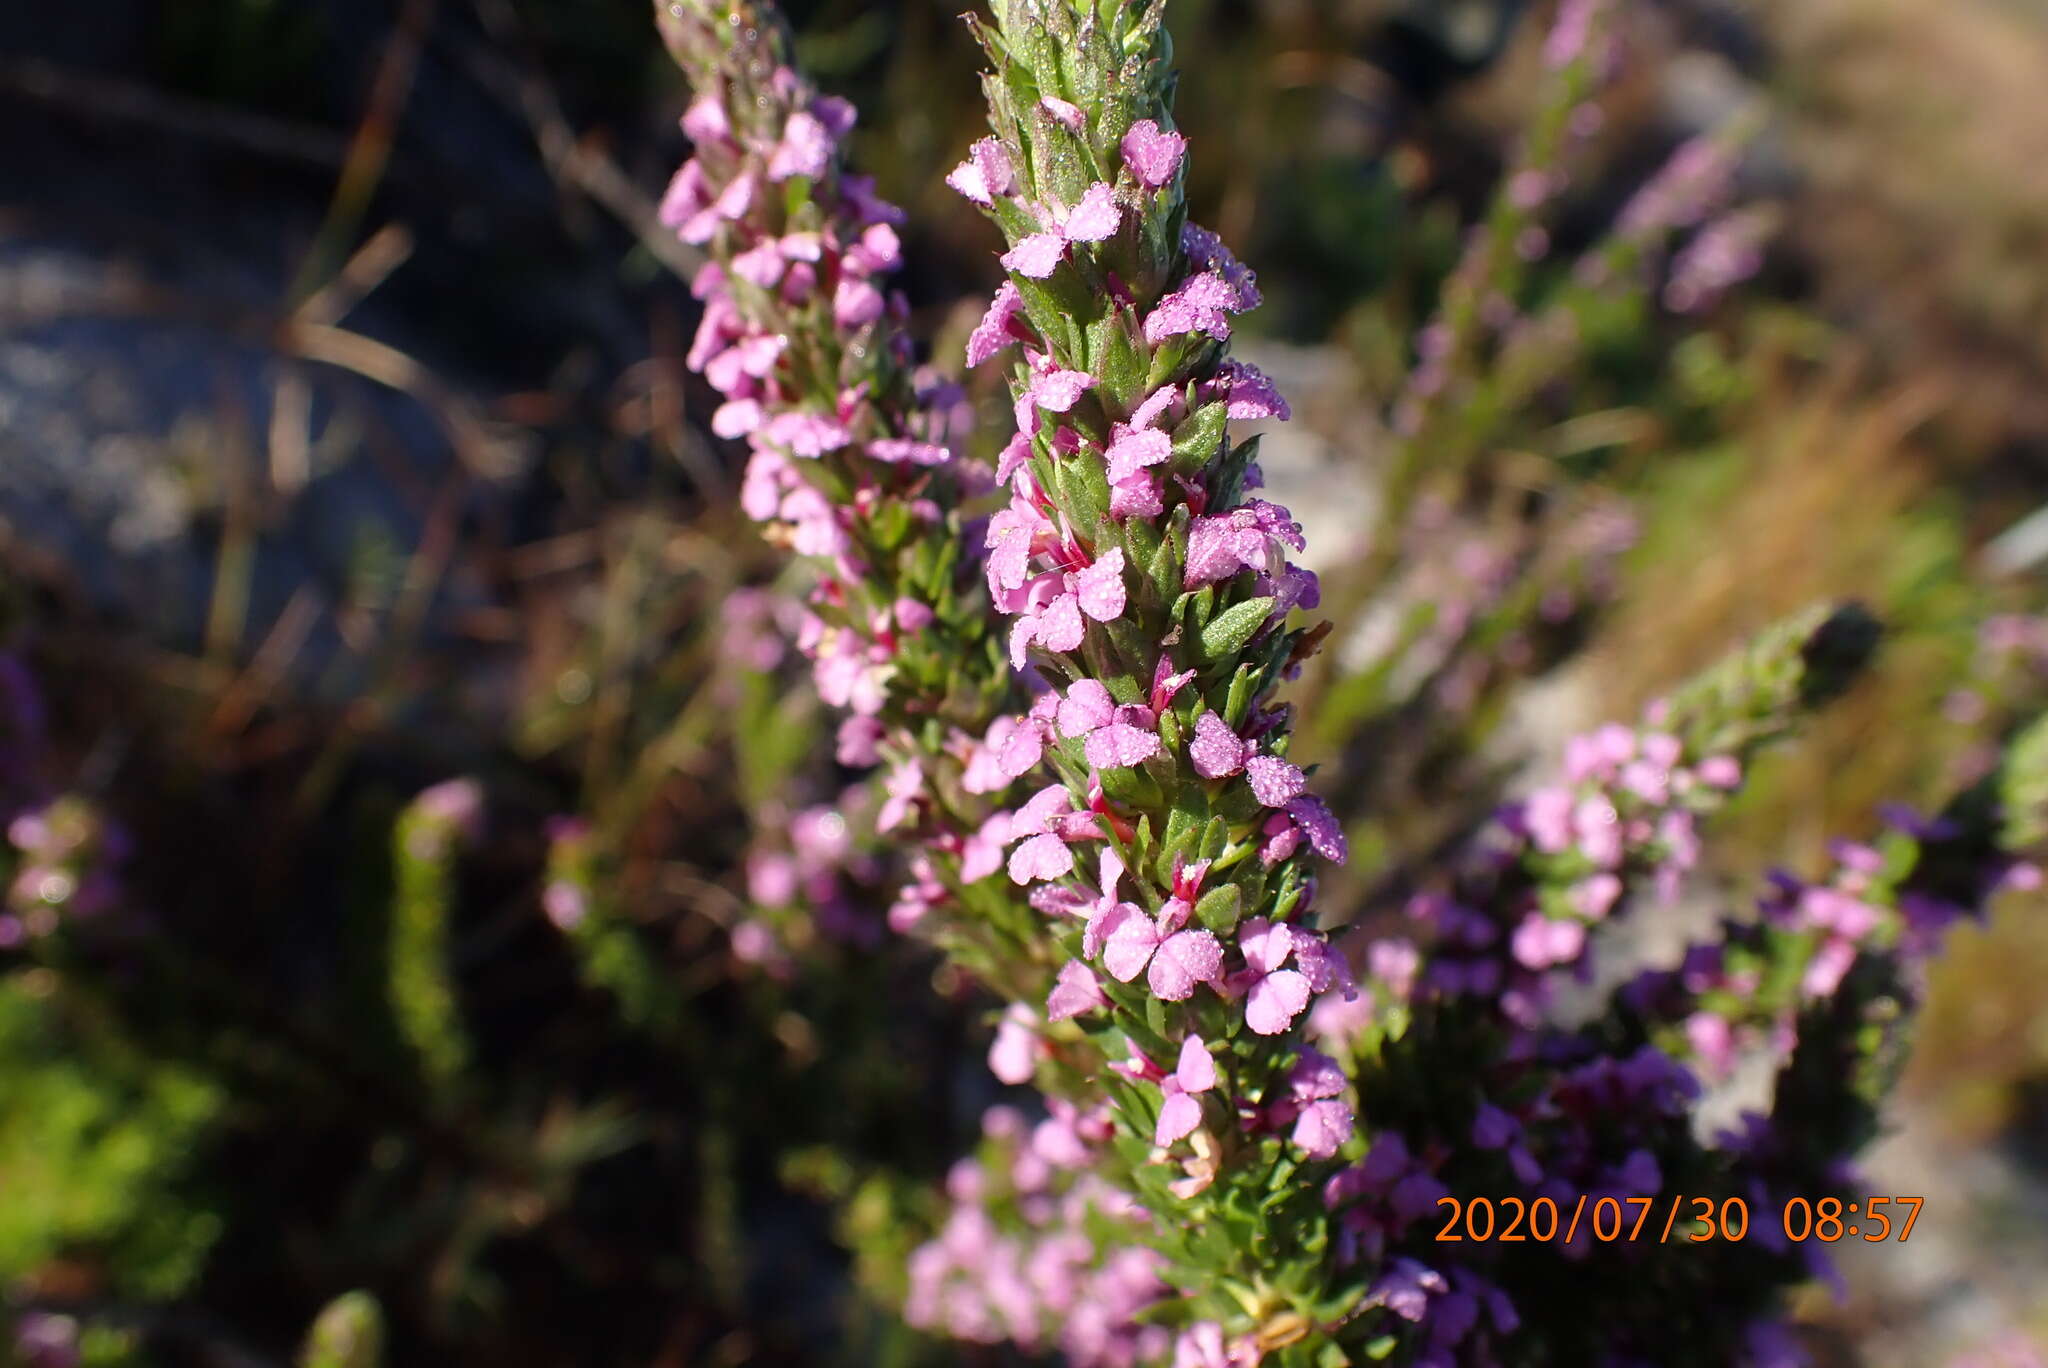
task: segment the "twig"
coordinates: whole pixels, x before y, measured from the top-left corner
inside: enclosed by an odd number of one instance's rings
[[[490,50],[469,46],[461,54],[477,83],[519,112],[529,126],[549,173],[560,183],[572,187],[603,208],[635,234],[642,246],[683,280],[693,277],[704,261],[700,253],[684,244],[659,221],[658,204],[608,158],[576,137],[551,87],[538,71],[521,72]],[[492,37],[509,49],[523,37],[520,21],[506,0],[473,0],[480,20]]]
[[[348,156],[349,140],[327,130],[230,109],[92,73],[76,71],[38,59],[0,59],[0,91],[56,107],[78,116],[142,124],[152,129],[222,143],[265,157],[326,168],[341,166]]]

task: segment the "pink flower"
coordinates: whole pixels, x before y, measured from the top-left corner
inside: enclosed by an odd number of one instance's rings
[[[1149,966],[1148,985],[1155,996],[1166,1001],[1182,1001],[1191,996],[1197,983],[1218,981],[1223,959],[1221,946],[1208,930],[1182,930],[1183,918],[1176,918],[1163,909],[1156,923],[1133,907],[1134,915],[1112,915],[1115,924],[1109,930],[1103,952],[1103,964],[1120,982],[1129,982]]]
[[[879,439],[869,442],[864,450],[873,459],[891,464],[913,464],[928,467],[942,465],[952,459],[952,453],[943,445],[902,437]]]
[[[1080,960],[1070,960],[1061,970],[1047,999],[1047,1022],[1058,1022],[1108,1006],[1109,1002],[1093,972]]]
[[[1091,243],[1103,241],[1114,235],[1121,223],[1121,208],[1115,203],[1113,186],[1098,182],[1086,190],[1081,199],[1063,218],[1060,225],[1060,236],[1070,243]]]
[[[882,317],[885,305],[882,294],[869,281],[853,277],[843,277],[835,289],[833,304],[834,324],[843,330],[852,330],[867,326]]]
[[[1112,430],[1112,438],[1105,452],[1108,480],[1113,484],[1129,479],[1141,470],[1165,462],[1172,455],[1172,442],[1168,434],[1156,429],[1137,429],[1118,423]]]
[[[1253,751],[1252,745],[1239,737],[1217,713],[1206,709],[1197,719],[1189,748],[1191,763],[1200,776],[1210,779],[1220,779],[1240,772]]]
[[[1573,841],[1572,820],[1574,797],[1569,789],[1559,786],[1550,786],[1535,791],[1523,802],[1521,817],[1537,850],[1557,854],[1571,847]]]
[[[1125,921],[1145,916],[1137,904],[1118,901],[1118,890],[1125,866],[1113,846],[1105,846],[1100,856],[1099,869],[1100,896],[1091,904],[1086,905],[1086,924],[1083,935],[1082,951],[1085,958],[1092,958],[1099,954],[1108,936]]]
[[[1111,622],[1122,615],[1126,604],[1126,589],[1122,579],[1124,553],[1120,547],[1114,547],[1086,569],[1042,577],[1045,598],[1035,606],[1027,605],[1012,627],[1010,647],[1013,667],[1022,668],[1029,644],[1035,640],[1048,651],[1063,652],[1078,649],[1084,637],[1084,616],[1100,622]]]
[[[731,274],[764,289],[772,288],[780,281],[787,264],[776,242],[771,239],[764,239],[753,247],[734,256],[731,262]]]
[[[814,458],[847,445],[851,438],[845,427],[835,419],[795,410],[776,415],[758,434],[761,439],[798,457]]]
[[[1033,555],[1049,550],[1055,543],[1057,529],[1032,500],[1020,494],[1007,508],[999,511],[990,519],[984,538],[984,547],[988,552],[985,570],[991,593],[1000,600],[1006,591],[1021,591],[1030,577],[1030,560]]]
[[[694,226],[709,204],[709,190],[701,164],[693,158],[684,164],[670,181],[658,209],[658,218],[663,225],[680,234],[685,228]]]
[[[714,411],[711,422],[712,429],[717,436],[730,439],[745,436],[757,430],[766,419],[762,405],[754,399],[731,400]]]
[[[1005,268],[1028,278],[1042,279],[1050,276],[1065,256],[1066,240],[1055,233],[1036,233],[1020,239],[1010,251],[998,258]]]
[[[991,1072],[1002,1082],[1014,1085],[1028,1083],[1034,1075],[1040,1043],[1035,1029],[1037,1018],[1030,1008],[1022,1004],[1012,1004],[1007,1010],[999,1026],[988,1056]]]
[[[1068,738],[1085,737],[1085,753],[1089,763],[1099,770],[1130,767],[1156,755],[1162,747],[1156,731],[1157,720],[1149,708],[1139,705],[1117,706],[1108,691],[1099,681],[1086,679],[1074,683],[1058,710],[1058,725],[1061,735]]]
[[[1021,328],[1014,322],[1023,309],[1023,299],[1015,284],[1006,279],[998,288],[987,311],[970,336],[966,350],[966,363],[970,368],[977,367],[1020,338]]]
[[[1120,148],[1125,163],[1138,183],[1148,189],[1158,189],[1168,184],[1178,172],[1186,147],[1186,139],[1178,133],[1162,131],[1155,120],[1145,119],[1133,124],[1122,140]]]
[[[1290,817],[1283,812],[1277,812],[1268,817],[1261,830],[1266,839],[1260,847],[1260,861],[1268,868],[1288,858],[1298,849],[1302,839],[1302,832]]]
[[[1299,527],[1285,509],[1264,500],[1251,500],[1242,506],[1221,514],[1196,517],[1190,525],[1188,554],[1183,587],[1189,589],[1225,580],[1246,569],[1264,573],[1283,557],[1276,551],[1276,541],[1299,551],[1306,547]]]
[[[1267,807],[1281,807],[1302,793],[1306,786],[1305,776],[1299,768],[1280,758],[1267,755],[1256,755],[1244,761],[1247,778],[1257,799]]]
[[[1296,1111],[1291,1141],[1312,1159],[1331,1159],[1354,1132],[1353,1111],[1343,1099],[1350,1085],[1335,1061],[1311,1048],[1303,1047],[1289,1077],[1290,1106]]]
[[[885,800],[876,817],[876,831],[889,832],[913,818],[917,802],[923,793],[924,777],[922,766],[917,760],[913,759],[893,769],[885,783]]]
[[[1080,107],[1063,99],[1048,95],[1041,97],[1040,105],[1055,121],[1075,133],[1082,133],[1086,126],[1086,114]]]
[[[1062,877],[1071,872],[1075,863],[1068,843],[1095,835],[1093,814],[1077,812],[1064,785],[1052,784],[1035,795],[1012,818],[1009,833],[1011,839],[1026,838],[1011,854],[1007,865],[1012,880],[1019,884]]]
[[[1135,517],[1156,518],[1164,514],[1164,505],[1157,479],[1148,474],[1139,471],[1124,479],[1111,483],[1110,515],[1120,519]]]
[[[730,122],[721,97],[716,93],[707,91],[693,100],[681,119],[681,127],[693,143],[701,144],[730,138],[731,132]]]
[[[1096,378],[1084,371],[1050,369],[1036,372],[1017,403],[1019,429],[1035,430],[1034,411],[1040,409],[1056,413],[1065,413],[1071,410],[1083,394],[1095,386]]]
[[[1014,188],[1014,172],[1006,150],[998,139],[991,137],[977,141],[970,150],[970,157],[946,177],[946,183],[967,198],[984,207],[991,206],[995,197],[1009,195]]]
[[[1533,910],[1518,924],[1511,941],[1512,952],[1520,963],[1534,971],[1574,961],[1584,948],[1586,933],[1583,924],[1571,918],[1553,919]]]
[[[1060,214],[1053,230],[1031,234],[1021,239],[999,259],[1005,268],[1031,279],[1042,279],[1050,276],[1064,258],[1068,244],[1101,242],[1114,235],[1121,223],[1122,209],[1115,201],[1113,187],[1105,183],[1092,184],[1075,205]]]
[[[835,758],[839,764],[855,768],[860,768],[876,764],[880,759],[878,747],[886,732],[880,721],[872,717],[853,715],[842,722],[837,732]]]
[[[1306,1007],[1312,990],[1305,975],[1282,967],[1294,950],[1293,929],[1284,923],[1274,923],[1265,918],[1250,918],[1239,928],[1238,945],[1248,967],[1230,980],[1233,991],[1246,993],[1246,1024],[1260,1035],[1276,1035],[1286,1031],[1298,1014]]]
[[[858,240],[847,247],[843,259],[845,269],[853,274],[872,275],[895,270],[902,262],[900,239],[892,227],[887,222],[871,224],[863,230]],[[802,239],[815,239],[815,234],[798,235]],[[790,251],[787,245],[793,239],[785,239],[785,252]],[[804,259],[816,261],[818,256],[810,256]]]
[[[1155,1144],[1165,1148],[1193,1133],[1201,1124],[1201,1107],[1195,1096],[1212,1089],[1218,1084],[1214,1063],[1200,1035],[1190,1035],[1184,1042],[1175,1073],[1160,1082],[1163,1098],[1155,1130]]]
[[[813,113],[800,110],[789,115],[781,140],[768,161],[768,177],[777,182],[800,176],[815,180],[823,175],[830,165],[835,143],[833,135]]]
[[[1740,763],[1733,756],[1716,755],[1704,758],[1697,765],[1695,771],[1701,781],[1711,787],[1727,790],[1732,790],[1740,786],[1742,774]]]

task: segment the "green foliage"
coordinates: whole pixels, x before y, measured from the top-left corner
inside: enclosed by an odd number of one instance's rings
[[[29,968],[0,978],[0,1193],[0,1280],[22,1280],[57,1259],[79,1259],[104,1266],[108,1281],[125,1296],[158,1299],[174,1297],[191,1285],[221,1231],[220,1219],[188,1189],[200,1146],[226,1100],[215,1082],[189,1068],[148,1058],[89,1006],[62,995],[49,971]]]
[[[389,1008],[400,1033],[426,1079],[440,1088],[457,1084],[471,1052],[461,1015],[450,963],[450,927],[458,830],[445,816],[414,806],[401,815],[394,829],[391,857],[395,872],[389,927],[387,982]]]
[[[322,1309],[309,1330],[298,1360],[298,1368],[380,1368],[383,1361],[383,1316],[375,1298],[363,1291],[352,1291],[337,1298]]]

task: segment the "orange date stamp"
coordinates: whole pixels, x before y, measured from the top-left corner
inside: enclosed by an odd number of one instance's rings
[[[1598,1243],[1740,1242],[1752,1235],[1750,1204],[1743,1197],[1627,1196],[1580,1194],[1575,1202],[1561,1203],[1552,1197],[1440,1198],[1435,1205],[1449,1214],[1434,1238],[1440,1242],[1515,1243],[1573,1243],[1584,1229]],[[1908,1240],[1925,1199],[1917,1196],[1870,1196],[1851,1199],[1793,1197],[1763,1219],[1774,1219],[1785,1241],[1833,1243],[1846,1239],[1875,1243]]]

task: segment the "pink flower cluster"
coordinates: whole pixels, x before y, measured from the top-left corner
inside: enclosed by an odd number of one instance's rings
[[[12,881],[0,893],[0,951],[55,932],[65,918],[91,918],[105,913],[119,902],[121,886],[117,871],[129,852],[128,837],[85,799],[67,796],[17,814],[5,827],[4,842],[16,859]]]
[[[686,241],[713,248],[691,287],[705,309],[687,360],[724,398],[710,422],[718,436],[746,439],[752,449],[740,500],[750,516],[770,526],[798,553],[824,559],[832,567],[811,596],[815,611],[800,624],[796,645],[813,661],[819,692],[828,703],[852,711],[841,732],[841,760],[852,765],[876,762],[889,683],[902,642],[933,624],[933,607],[901,593],[875,600],[866,525],[887,506],[901,507],[918,526],[937,527],[951,509],[931,482],[937,468],[959,475],[952,449],[967,418],[959,389],[927,369],[912,369],[901,294],[885,291],[884,278],[901,265],[900,211],[875,197],[869,180],[840,171],[838,145],[854,121],[851,105],[810,91],[787,66],[768,75],[756,106],[781,120],[750,134],[729,109],[735,93],[720,87],[701,92],[682,121],[697,150],[673,180],[662,206],[662,219]],[[827,459],[846,490],[829,497],[804,467]]]
[[[911,1325],[975,1343],[1015,1342],[1028,1350],[1058,1349],[1075,1368],[1129,1368],[1162,1360],[1172,1341],[1166,1329],[1140,1322],[1139,1315],[1168,1294],[1158,1256],[1134,1241],[1103,1244],[1091,1233],[1104,1225],[1136,1227],[1148,1218],[1140,1206],[1090,1173],[1097,1149],[1109,1136],[1106,1118],[1082,1115],[1055,1099],[1050,1116],[1033,1127],[1014,1109],[996,1106],[983,1117],[985,1160],[963,1159],[954,1166],[945,1184],[953,1208],[938,1236],[911,1254],[904,1316]],[[1000,1221],[991,1212],[999,1205],[1014,1214]]]

